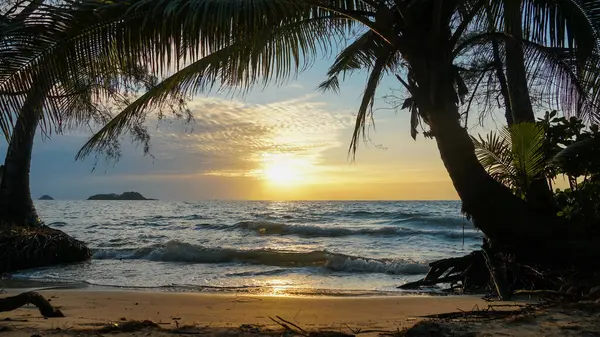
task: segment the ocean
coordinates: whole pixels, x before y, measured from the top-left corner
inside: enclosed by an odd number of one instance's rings
[[[147,289],[163,291],[214,291],[274,294],[342,295],[353,294],[401,294],[397,286],[423,277],[428,270],[428,262],[438,259],[465,255],[480,245],[482,236],[461,213],[459,201],[272,201],[212,201],[190,202],[140,201],[36,201],[40,217],[50,226],[62,230],[88,244],[94,253],[91,262],[21,271],[13,274],[12,279],[63,285],[80,285]]]

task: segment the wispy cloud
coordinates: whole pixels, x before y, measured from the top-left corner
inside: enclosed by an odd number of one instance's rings
[[[311,95],[296,99],[266,104],[250,104],[237,101],[211,98],[196,99],[189,106],[196,120],[190,125],[160,123],[153,135],[153,150],[158,160],[183,160],[193,162],[196,173],[225,176],[249,176],[255,173],[266,155],[285,154],[300,158],[316,166],[322,159],[323,152],[342,145],[340,133],[352,123],[351,112],[337,111],[326,104],[318,101]]]

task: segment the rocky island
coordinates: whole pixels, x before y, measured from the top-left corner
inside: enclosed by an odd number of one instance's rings
[[[155,200],[157,199],[153,199],[145,198],[144,196],[137,192],[125,192],[119,195],[113,193],[109,194],[97,194],[89,197],[87,200],[117,200],[121,201],[134,200]]]
[[[40,197],[39,200],[53,200],[55,199],[48,195],[44,195]]]

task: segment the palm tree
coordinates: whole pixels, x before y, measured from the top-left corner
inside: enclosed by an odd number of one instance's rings
[[[110,111],[97,101],[123,106],[128,102],[127,91],[132,90],[143,84],[150,85],[153,80],[142,67],[134,64],[124,65],[113,59],[94,50],[86,52],[96,56],[93,65],[78,59],[76,53],[66,48],[57,49],[40,54],[58,41],[65,41],[81,34],[88,27],[64,25],[65,8],[46,5],[41,1],[18,2],[0,17],[1,32],[0,37],[0,81],[3,85],[0,91],[0,102],[7,113],[0,120],[0,126],[9,143],[0,181],[0,222],[3,239],[0,268],[2,272],[61,263],[79,262],[90,258],[91,252],[83,243],[58,230],[46,227],[38,217],[30,195],[29,174],[34,137],[40,127],[49,132],[58,132],[87,123],[106,123],[111,118]],[[61,61],[63,69],[52,68],[52,60]],[[110,152],[118,148],[106,148]]]
[[[43,129],[50,131],[53,123],[57,132],[86,123],[93,122],[107,123],[111,117],[109,112],[102,105],[95,103],[99,98],[121,106],[126,103],[126,96],[121,89],[126,88],[133,89],[134,84],[150,83],[151,77],[139,67],[130,66],[126,69],[114,60],[94,61],[99,64],[111,65],[93,74],[84,62],[67,57],[65,51],[58,51],[53,55],[46,56],[50,58],[66,57],[62,61],[68,71],[53,73],[43,64],[31,73],[32,86],[8,87],[0,93],[6,108],[15,110],[20,109],[20,113],[10,117],[15,119],[14,126],[10,121],[2,120],[1,126],[5,135],[11,135],[3,169],[3,178],[0,183],[0,219],[4,224],[31,227],[38,227],[43,224],[38,217],[30,195],[29,174],[33,141],[41,120]],[[79,34],[83,27],[71,27],[69,31],[52,31],[47,27],[59,24],[57,7],[45,6],[42,2],[34,1],[29,3],[22,9],[10,8],[2,18],[3,32],[1,43],[2,60],[9,70],[4,74],[18,73],[25,61],[31,61],[22,55],[31,54],[37,48],[45,48],[48,43],[58,38],[58,33],[63,34],[62,38]],[[11,81],[8,75],[3,81]],[[24,3],[16,3],[17,8]]]

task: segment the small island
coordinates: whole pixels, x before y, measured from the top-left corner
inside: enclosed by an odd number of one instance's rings
[[[55,200],[55,199],[48,195],[44,195],[40,197],[39,200]]]
[[[121,201],[134,200],[155,200],[157,199],[153,199],[145,198],[144,196],[137,192],[125,192],[119,195],[113,193],[109,194],[97,194],[89,197],[87,200],[117,200]]]

